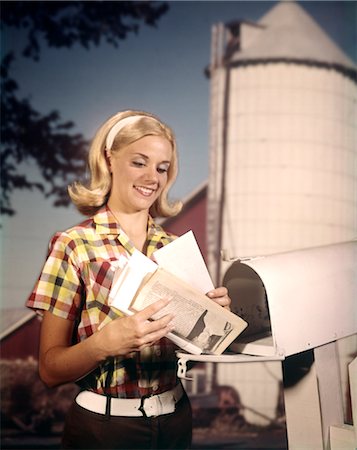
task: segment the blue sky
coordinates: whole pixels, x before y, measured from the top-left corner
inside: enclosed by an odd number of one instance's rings
[[[44,113],[54,109],[60,110],[62,120],[73,120],[76,124],[76,129],[90,139],[98,127],[108,116],[122,109],[135,108],[151,111],[157,114],[174,128],[177,138],[180,157],[180,172],[171,196],[182,198],[208,178],[209,99],[209,82],[204,75],[204,69],[209,62],[210,54],[210,34],[212,24],[237,19],[257,21],[278,2],[272,1],[188,1],[169,2],[169,12],[160,19],[157,28],[143,26],[137,35],[131,35],[116,49],[103,44],[88,51],[78,46],[68,50],[51,50],[44,47],[39,63],[19,58],[15,65],[15,75],[21,87],[21,95],[30,97],[35,108]],[[2,277],[0,281],[0,303],[1,307],[22,306],[34,283],[43,263],[49,238],[57,230],[66,229],[83,218],[71,208],[54,208],[36,192],[21,192],[14,195],[14,205],[18,212],[13,218],[3,217],[1,233]],[[344,51],[352,59],[357,60],[357,3],[353,1],[298,2]],[[9,49],[22,50],[23,33],[10,31],[2,36],[2,51]],[[36,169],[30,165],[23,168],[36,178]]]

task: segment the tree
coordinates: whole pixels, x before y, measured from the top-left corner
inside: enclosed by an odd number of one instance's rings
[[[66,185],[82,173],[85,165],[85,156],[88,143],[83,135],[73,132],[74,125],[73,121],[62,121],[60,113],[54,110],[44,115],[35,110],[28,98],[18,98],[19,85],[11,76],[11,68],[16,55],[10,51],[1,60],[1,151],[0,155],[1,173],[1,214],[12,215],[16,212],[11,201],[11,196],[16,189],[38,189],[47,197],[53,197],[55,206],[65,206],[69,204]],[[22,52],[22,56],[39,62],[42,44],[55,48],[70,47],[77,44],[87,49],[99,45],[104,41],[115,47],[131,33],[137,33],[141,22],[149,26],[156,26],[158,20],[168,9],[167,2],[133,1],[3,1],[1,7],[0,23],[2,32],[8,27],[27,30],[27,43]],[[22,163],[33,161],[40,169],[41,181],[32,182],[20,169]]]

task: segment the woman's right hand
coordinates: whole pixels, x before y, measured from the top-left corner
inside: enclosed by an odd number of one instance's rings
[[[86,339],[72,346],[72,338],[74,326],[74,321],[61,318],[45,310],[41,327],[41,334],[39,358],[39,370],[41,379],[49,386],[53,387],[71,381],[78,380],[97,367],[102,361],[111,356],[124,355],[134,351],[139,351],[151,345],[163,337],[173,329],[171,325],[172,315],[167,315],[155,321],[148,320],[169,303],[163,299],[156,302],[139,312],[131,316],[115,319]]]
[[[170,314],[156,320],[148,320],[168,304],[170,300],[160,299],[139,312],[132,314],[134,315],[119,318],[112,321],[95,334],[97,350],[103,360],[111,356],[123,356],[134,351],[139,351],[154,344],[162,338],[169,332],[173,330],[172,322],[173,316]]]

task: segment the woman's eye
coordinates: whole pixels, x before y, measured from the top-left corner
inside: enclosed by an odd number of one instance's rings
[[[168,171],[168,167],[166,166],[160,166],[161,167],[158,167],[157,171],[159,171],[157,172],[161,174],[163,173],[167,173]]]
[[[140,161],[133,161],[133,165],[137,167],[144,167],[145,165],[145,163]]]

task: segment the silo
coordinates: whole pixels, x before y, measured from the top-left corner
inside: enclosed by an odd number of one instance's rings
[[[215,25],[212,31],[212,50],[209,74],[211,82],[210,153],[210,166],[208,200],[208,258],[210,270],[218,283],[229,265],[220,260],[222,249],[227,258],[263,255],[350,240],[357,237],[357,73],[355,64],[342,52],[311,17],[296,2],[280,2],[256,24],[241,21]]]
[[[211,62],[207,72],[210,78],[210,159],[207,218],[207,243],[209,268],[216,284],[220,284],[231,262],[229,258],[265,255],[352,240],[357,237],[357,66],[335,44],[301,6],[291,0],[278,3],[257,23],[242,21],[214,25],[212,31]],[[219,365],[217,372],[220,383],[233,385],[238,389],[244,404],[252,405],[266,416],[274,417],[281,367],[270,363],[269,370],[258,363],[243,365]],[[246,411],[246,420],[263,424],[263,418]],[[355,339],[350,345],[355,349]]]

